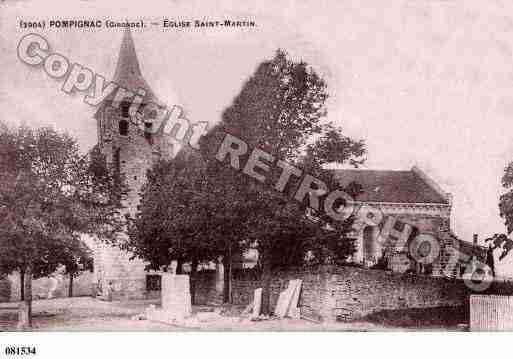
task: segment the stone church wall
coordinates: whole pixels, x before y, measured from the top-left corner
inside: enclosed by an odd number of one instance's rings
[[[416,213],[413,210],[412,213],[398,213],[385,215],[383,222],[393,220],[394,225],[393,229],[399,233],[405,230],[404,224],[411,226],[412,232],[410,235],[410,240],[419,233],[429,233],[438,238],[441,254],[433,265],[432,273],[435,275],[442,275],[442,270],[451,254],[451,243],[446,243],[445,238],[441,234],[449,231],[450,225],[449,219],[442,216],[422,213]],[[414,270],[412,263],[408,256],[408,247],[409,242],[405,243],[406,247],[402,248],[397,247],[395,240],[385,241],[380,245],[375,237],[374,242],[375,251],[374,255],[375,259],[388,253],[389,269],[395,272],[405,272],[409,270]],[[360,252],[360,257],[363,258],[363,265],[367,264],[363,254],[364,239],[362,233],[362,237],[357,243],[357,252]],[[382,224],[377,230],[376,236],[383,228]],[[394,234],[393,239],[398,235]],[[375,265],[376,260],[372,261]]]
[[[398,214],[394,215],[395,219],[403,223],[406,223],[417,229],[419,232],[423,232],[438,233],[443,225],[445,219],[440,217],[422,214]]]
[[[110,166],[112,171],[118,172],[127,188],[127,193],[124,199],[124,211],[132,216],[137,212],[137,208],[140,202],[140,191],[146,180],[146,171],[151,167],[153,162],[160,157],[161,150],[160,145],[161,139],[155,136],[152,140],[145,138],[140,128],[122,116],[121,108],[106,106],[99,118],[99,142],[101,146],[101,150]],[[94,255],[95,275],[100,281],[100,286],[105,289],[111,282],[115,299],[128,298],[143,298],[147,297],[146,288],[146,280],[145,263],[137,259],[131,260],[131,254],[118,248],[109,246],[99,241],[95,245]],[[128,126],[126,136],[119,133],[119,124],[121,120],[128,121]]]
[[[130,254],[118,248],[110,246],[104,243],[97,242],[93,249],[94,257],[94,273],[99,290],[107,288],[110,282],[113,290],[112,294],[114,299],[140,299],[146,297],[146,279],[145,264],[141,260],[135,259],[131,260]]]
[[[286,288],[290,279],[303,279],[303,284],[300,299],[300,310],[303,317],[321,321],[341,320],[346,321],[360,318],[366,315],[383,310],[389,310],[407,308],[427,308],[441,306],[460,306],[465,304],[467,293],[466,287],[461,281],[417,275],[395,273],[354,267],[343,267],[323,266],[315,269],[281,271],[275,273],[271,286],[271,308],[275,307],[280,292]],[[253,290],[261,286],[258,276],[251,272],[237,274],[232,285],[232,293],[234,304],[247,305],[253,300]]]

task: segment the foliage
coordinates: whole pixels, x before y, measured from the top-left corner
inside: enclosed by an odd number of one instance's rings
[[[513,247],[513,241],[507,237],[513,232],[513,162],[510,162],[506,167],[502,179],[502,185],[506,192],[499,197],[499,206],[500,216],[505,220],[506,234],[496,234],[485,240],[491,242],[493,245],[493,249],[501,248],[502,252],[500,256],[500,260],[506,257],[506,256]]]
[[[214,233],[216,215],[214,206],[208,205],[215,203],[215,199],[207,188],[208,184],[201,163],[197,163],[193,166],[188,165],[184,160],[179,158],[172,161],[162,161],[154,166],[148,173],[148,181],[143,189],[140,210],[136,216],[129,224],[129,240],[122,246],[136,256],[148,261],[148,269],[165,269],[174,260],[181,262],[189,261],[206,262],[215,259],[218,254],[215,244]]]
[[[499,204],[500,216],[505,219],[505,224],[507,231],[508,236],[513,232],[513,162],[510,162],[506,167],[503,174],[502,179],[502,185],[506,192],[500,196]]]
[[[485,243],[490,241],[490,245],[492,249],[492,250],[501,249],[502,251],[501,256],[500,254],[499,260],[500,260],[504,259],[507,255],[513,248],[513,240],[512,240],[505,234],[494,234],[494,235],[490,237],[485,239]]]
[[[23,126],[13,129],[3,123],[0,127],[0,248],[0,271],[11,272],[15,270],[37,277],[48,275],[61,265],[67,265],[70,273],[75,271],[75,258],[86,258],[86,250],[80,239],[80,234],[87,233],[113,237],[123,228],[124,224],[119,212],[121,187],[115,187],[107,174],[106,164],[96,149],[85,155],[80,154],[76,141],[68,135],[47,127],[33,129]]]
[[[246,224],[244,228],[245,235],[259,250],[261,261],[269,260],[269,267],[281,266],[286,260],[303,261],[305,254],[314,252],[322,261],[331,256],[341,262],[353,252],[346,235],[351,223],[351,219],[343,223],[337,223],[321,213],[315,213],[319,221],[311,221],[303,214],[311,204],[306,200],[301,204],[291,200],[302,178],[292,178],[282,194],[272,188],[281,174],[281,169],[275,166],[271,168],[264,183],[258,183],[240,172],[235,172],[227,163],[220,163],[213,157],[227,132],[241,139],[248,144],[249,149],[258,148],[272,154],[276,161],[282,160],[325,182],[332,191],[340,187],[329,171],[324,170],[324,166],[331,163],[358,165],[363,163],[365,151],[364,143],[344,136],[341,129],[325,120],[326,113],[325,102],[328,96],[326,83],[313,69],[303,62],[295,62],[289,59],[284,51],[278,50],[274,58],[260,64],[254,74],[245,84],[231,106],[225,110],[220,124],[202,140],[202,153],[207,162],[208,170],[220,187],[228,187],[245,206],[251,210],[251,216],[245,221],[237,221]],[[360,189],[352,186],[348,191],[355,196]],[[296,248],[297,255],[289,256],[291,248]],[[244,156],[242,163],[249,157]],[[331,230],[325,230],[328,224]]]
[[[341,186],[323,166],[330,163],[358,165],[364,162],[365,147],[363,141],[356,141],[344,135],[341,129],[325,120],[326,113],[325,102],[328,96],[326,83],[307,63],[290,61],[284,51],[279,50],[271,60],[261,63],[229,107],[224,111],[221,122],[200,141],[200,155],[183,150],[175,160],[159,162],[148,174],[148,183],[144,189],[139,213],[130,226],[129,249],[138,256],[150,262],[150,267],[154,269],[167,265],[172,260],[205,261],[254,248],[258,249],[260,265],[264,278],[264,311],[269,291],[269,274],[272,268],[330,262],[343,264],[354,251],[354,245],[347,235],[352,223],[352,218],[338,223],[320,212],[311,211],[312,216],[305,215],[311,205],[306,200],[300,203],[291,199],[300,182],[300,178],[292,178],[283,192],[277,191],[272,187],[281,174],[281,169],[274,167],[268,172],[264,183],[259,182],[215,158],[218,149],[227,133],[244,140],[250,149],[246,156],[241,157],[241,163],[245,163],[252,148],[258,148],[269,153],[277,160],[283,160],[324,181],[333,191]],[[353,183],[347,190],[352,195],[358,195],[360,188]]]

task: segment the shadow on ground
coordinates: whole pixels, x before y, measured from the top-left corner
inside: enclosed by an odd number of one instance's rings
[[[451,307],[445,306],[444,307],[424,308],[408,308],[397,310],[383,310],[366,316],[361,320],[378,325],[387,327],[411,329],[427,329],[462,330],[468,321],[468,313],[464,306]]]

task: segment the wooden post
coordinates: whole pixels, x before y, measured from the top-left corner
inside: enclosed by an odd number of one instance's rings
[[[69,286],[68,295],[70,298],[73,297],[73,281],[74,277],[72,273],[70,273],[69,276],[70,276],[69,279]]]
[[[22,270],[20,272],[20,301],[24,301],[25,299],[25,283],[25,272],[26,271]]]

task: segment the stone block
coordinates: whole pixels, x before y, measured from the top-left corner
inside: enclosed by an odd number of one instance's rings
[[[162,308],[157,308],[151,305],[146,311],[146,318],[151,321],[162,322],[171,324],[184,321],[185,319],[190,317],[192,313],[189,276],[165,273],[162,274],[161,287],[161,296]]]
[[[162,275],[162,308],[167,311],[175,312],[179,315],[187,316],[191,314],[192,309],[191,305],[190,288],[189,275],[182,275],[166,274],[168,273]]]
[[[259,288],[254,291],[254,297],[252,313],[252,318],[257,318],[260,316],[262,300],[262,288]]]

